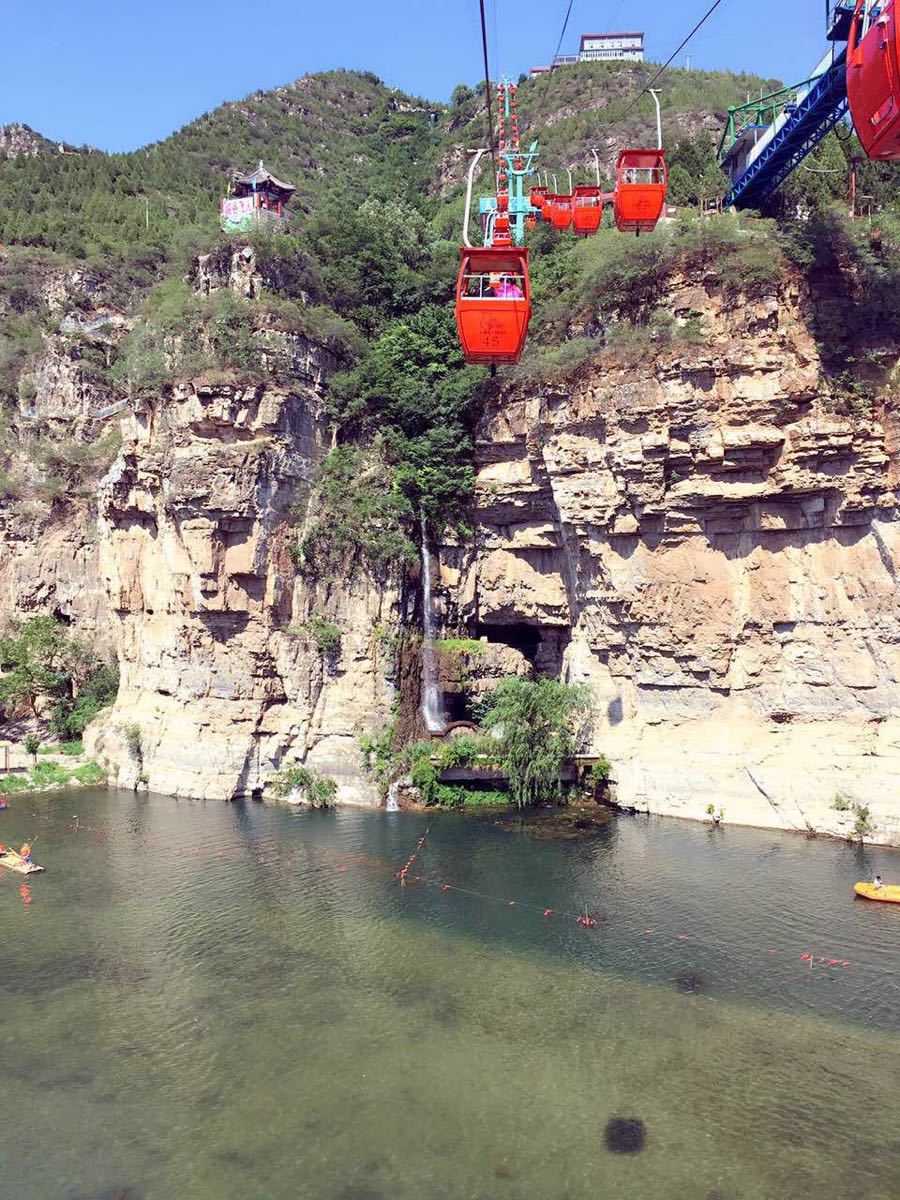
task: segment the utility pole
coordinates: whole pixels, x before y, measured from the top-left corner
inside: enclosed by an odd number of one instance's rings
[[[656,112],[657,138],[657,149],[662,149],[661,119],[659,99],[659,92],[650,88],[650,93],[653,98],[655,104]]]

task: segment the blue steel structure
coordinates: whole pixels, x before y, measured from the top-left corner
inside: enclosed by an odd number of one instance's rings
[[[828,37],[833,46],[809,79],[796,87],[729,110],[729,123],[720,148],[719,162],[731,185],[724,201],[725,207],[758,208],[768,199],[786,178],[847,113],[846,58],[846,41],[855,4],[844,0],[834,6],[829,15]],[[753,115],[737,132],[736,115],[750,111]],[[726,148],[724,143],[730,135],[732,141]]]

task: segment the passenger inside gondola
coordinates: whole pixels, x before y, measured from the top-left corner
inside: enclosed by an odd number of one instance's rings
[[[463,299],[524,299],[524,280],[522,276],[509,273],[487,272],[477,272],[466,276]]]

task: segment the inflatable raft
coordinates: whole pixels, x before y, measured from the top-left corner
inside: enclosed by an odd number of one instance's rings
[[[0,869],[9,869],[23,875],[29,875],[35,873],[43,872],[46,869],[33,862],[27,864],[22,857],[15,851],[8,849],[2,854],[0,854]]]
[[[853,889],[857,895],[870,900],[892,903],[900,903],[900,885],[890,885],[882,884],[879,888],[870,882],[857,882]]]

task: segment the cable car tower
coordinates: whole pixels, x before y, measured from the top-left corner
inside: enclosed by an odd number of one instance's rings
[[[520,147],[517,107],[517,86],[504,76],[497,85],[498,101],[498,158],[497,197],[480,197],[479,212],[484,232],[484,243],[487,247],[493,243],[494,222],[498,213],[508,213],[510,234],[513,245],[523,246],[528,219],[534,220],[536,212],[530,201],[530,188],[526,188],[525,177],[535,173],[534,162],[538,156],[537,142],[533,141],[524,154]]]

